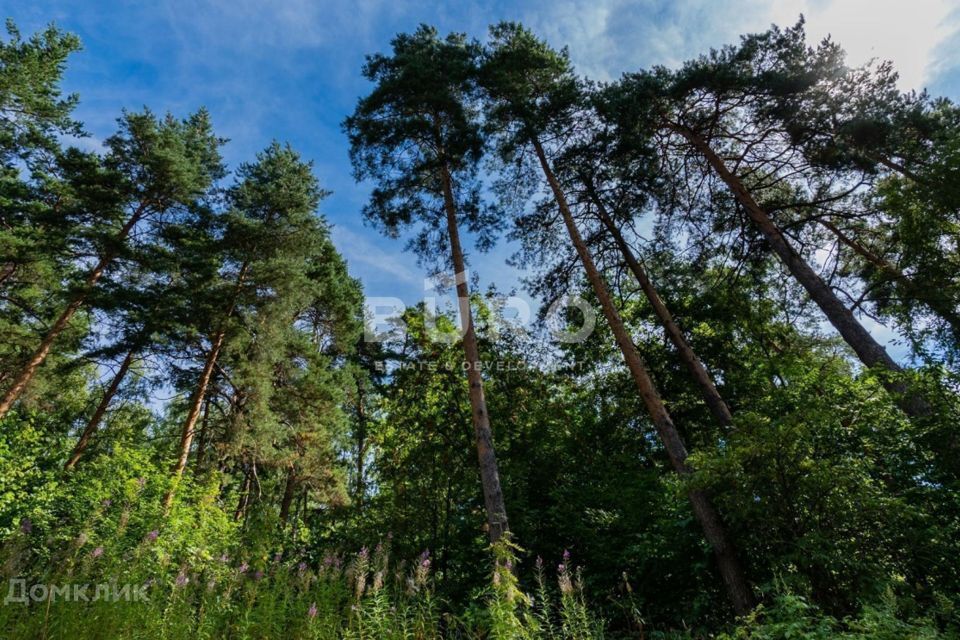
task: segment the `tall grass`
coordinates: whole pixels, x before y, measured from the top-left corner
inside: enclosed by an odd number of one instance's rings
[[[256,558],[231,557],[227,552],[215,558],[202,551],[192,564],[159,548],[159,532],[150,532],[128,554],[75,539],[53,567],[23,582],[27,585],[90,585],[85,600],[47,592],[46,599],[7,603],[0,608],[0,628],[5,638],[39,638],[81,640],[129,638],[181,640],[278,638],[307,639],[392,640],[462,638],[589,640],[603,637],[601,624],[591,618],[585,605],[578,577],[562,568],[555,589],[546,584],[542,571],[535,599],[521,590],[517,576],[516,549],[508,538],[493,547],[490,585],[476,597],[483,605],[467,615],[455,615],[435,596],[428,552],[411,563],[391,563],[388,545],[378,545],[372,552],[364,549],[348,558],[331,554],[316,562],[282,553]],[[119,593],[125,584],[147,595],[147,599],[95,597],[100,584],[111,585],[101,595]],[[17,552],[15,540],[5,547],[5,555]]]

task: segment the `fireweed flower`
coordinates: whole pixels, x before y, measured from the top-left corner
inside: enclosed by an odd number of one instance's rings
[[[265,573],[261,570],[257,570],[254,574],[253,578],[255,579],[253,580],[259,580],[263,578],[264,574]]]
[[[219,560],[222,564],[226,564],[230,562],[230,557],[225,553],[220,556]]]
[[[561,593],[565,596],[572,594],[574,590],[572,580],[565,564],[562,563],[558,565],[558,582]],[[564,553],[565,560],[569,561],[569,554]]]
[[[244,562],[238,567],[238,571],[241,573],[245,573],[249,568],[249,567],[248,563]]]
[[[159,535],[159,531],[157,530],[152,530],[146,535],[146,539],[151,542],[155,541],[158,539]]]
[[[429,550],[425,550],[421,555],[417,566],[415,570],[413,583],[417,587],[422,587],[428,580],[431,563],[430,554]]]
[[[302,561],[297,564],[298,573],[302,574],[306,571],[307,567],[307,564]]]
[[[318,611],[317,607],[316,602],[313,602],[309,608],[307,612],[307,616],[312,620],[317,616]]]
[[[104,552],[104,548],[102,546],[98,546],[91,552],[91,556],[94,558],[98,558],[102,556]]]
[[[184,571],[181,571],[177,576],[175,582],[176,586],[181,587],[185,586],[189,581],[188,577]]]

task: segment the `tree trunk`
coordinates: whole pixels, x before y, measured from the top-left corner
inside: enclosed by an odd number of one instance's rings
[[[551,168],[539,140],[534,138],[532,142],[542,169],[552,191],[570,237],[630,372],[675,471],[684,476],[692,474],[692,468],[688,465],[686,448],[614,304],[589,251],[578,230],[562,189]],[[688,494],[694,513],[717,559],[719,570],[734,609],[738,615],[744,615],[754,608],[755,601],[734,547],[728,539],[720,518],[706,494],[699,490],[692,490]]]
[[[488,524],[490,542],[496,542],[509,528],[499,476],[498,468],[482,382],[478,344],[473,323],[465,265],[457,224],[456,209],[448,166],[443,165],[441,169],[441,177],[448,232],[456,281],[456,288],[462,329],[466,371],[469,385],[469,392],[478,458]]]
[[[251,489],[252,481],[251,473],[249,469],[244,469],[244,479],[234,517],[235,521],[239,521],[245,514],[249,498],[249,494]]]
[[[357,383],[357,449],[355,498],[358,508],[362,507],[365,495],[364,466],[364,458],[366,450],[366,417],[364,400],[363,385],[359,380]]]
[[[686,127],[669,125],[674,130],[686,138],[705,158],[718,175],[727,185],[771,247],[794,277],[803,287],[863,363],[868,367],[881,368],[892,374],[892,379],[884,376],[881,381],[894,397],[904,412],[911,416],[923,416],[930,412],[929,404],[909,391],[906,384],[898,378],[902,369],[870,334],[808,263],[795,251],[781,231],[759,204],[755,200],[742,181],[729,170],[723,161],[702,138]]]
[[[205,454],[207,446],[208,434],[209,413],[210,409],[210,397],[208,396],[204,400],[202,417],[197,448],[197,453],[195,461],[195,468],[198,472],[201,471],[205,460]]]
[[[68,471],[76,466],[86,449],[92,436],[96,431],[112,400],[118,390],[134,359],[137,349],[131,349],[125,357],[93,414],[87,424],[64,467]]]
[[[117,250],[107,250],[88,275],[83,287],[73,298],[46,334],[38,347],[17,374],[12,385],[0,401],[0,420],[4,417],[25,389],[47,357],[55,341],[64,331],[75,314],[80,309],[106,269],[117,255]],[[124,241],[133,227],[140,219],[145,209],[145,205],[141,205],[131,216],[118,233],[113,242],[118,244]]]
[[[165,509],[170,509],[176,489],[187,463],[194,434],[194,430],[219,353],[225,339],[225,330],[221,329],[214,338],[209,351],[188,411],[187,417],[182,428],[180,440],[178,447],[178,457],[172,469],[173,478],[170,487],[164,497],[163,504]]]
[[[291,507],[296,494],[297,480],[295,469],[291,468],[288,473],[285,485],[284,493],[282,499],[279,517],[284,528],[288,521]]]
[[[926,289],[891,263],[875,253],[848,235],[832,223],[823,219],[818,219],[819,223],[833,233],[838,240],[851,249],[859,256],[884,273],[901,287],[907,296],[923,304],[949,324],[954,335],[960,340],[960,318],[956,306],[947,301]]]
[[[188,411],[187,417],[183,426],[179,443],[177,460],[172,469],[173,476],[170,487],[164,497],[163,503],[165,511],[169,510],[180,479],[186,466],[194,433],[194,428],[200,412],[200,408],[204,401],[211,377],[226,336],[226,325],[233,313],[249,266],[249,262],[244,262],[239,271],[234,289],[228,306],[223,316],[220,328],[211,341],[211,347],[207,355],[204,366]]]
[[[700,389],[702,398],[715,418],[722,426],[727,427],[732,423],[732,415],[729,408],[718,391],[712,378],[687,341],[681,329],[660,297],[656,289],[620,232],[608,214],[602,202],[591,185],[586,185],[597,210],[598,217],[610,233],[629,267],[654,310],[657,317],[677,351],[679,356]]]

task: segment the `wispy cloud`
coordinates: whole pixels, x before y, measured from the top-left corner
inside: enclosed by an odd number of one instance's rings
[[[415,264],[415,259],[411,254],[403,253],[399,242],[395,243],[398,247],[394,250],[387,241],[370,237],[353,231],[342,225],[335,225],[331,235],[337,247],[347,260],[352,272],[366,280],[378,280],[386,282],[395,280],[408,285],[423,286],[425,275]]]

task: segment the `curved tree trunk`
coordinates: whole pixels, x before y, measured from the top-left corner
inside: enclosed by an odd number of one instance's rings
[[[608,214],[604,205],[593,189],[592,185],[587,185],[591,198],[597,209],[597,216],[611,235],[630,269],[634,275],[670,340],[677,350],[679,357],[700,389],[702,398],[718,423],[725,427],[732,423],[732,415],[728,406],[719,393],[712,378],[687,341],[681,329],[660,297],[656,289],[620,232]]]
[[[85,427],[68,460],[65,464],[64,469],[69,470],[75,467],[85,451],[91,438],[96,431],[112,400],[118,390],[136,355],[136,349],[131,349],[122,362],[96,409]]]
[[[477,339],[472,318],[465,263],[459,236],[455,202],[448,168],[444,165],[441,169],[442,189],[451,248],[451,256],[456,278],[456,287],[463,337],[463,344],[478,459],[488,525],[488,534],[491,542],[496,542],[509,528],[491,430],[480,370],[480,359]]]
[[[539,140],[533,139],[532,143],[544,174],[552,191],[571,239],[630,372],[675,471],[682,475],[691,475],[692,469],[687,462],[687,450],[612,300],[601,275],[578,230],[562,189],[551,168]],[[738,557],[736,549],[728,538],[720,517],[706,494],[698,489],[687,493],[694,513],[713,551],[729,598],[738,615],[744,615],[754,608],[755,600]]]
[[[683,136],[699,151],[745,209],[748,215],[771,247],[794,277],[804,288],[838,332],[866,366],[879,368],[893,374],[893,379],[883,378],[882,383],[892,394],[903,411],[911,416],[929,415],[930,407],[926,401],[910,391],[902,380],[896,378],[903,370],[870,334],[816,272],[793,248],[776,224],[756,201],[740,179],[729,170],[724,162],[705,140],[688,128],[670,124],[670,128]]]

